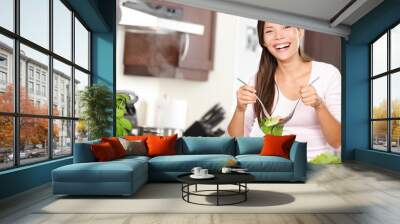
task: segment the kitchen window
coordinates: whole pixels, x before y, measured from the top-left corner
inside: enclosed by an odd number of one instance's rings
[[[0,92],[0,120],[3,130],[0,134],[0,150],[6,155],[4,160],[0,160],[0,170],[10,169],[72,155],[75,136],[79,135],[81,140],[87,140],[86,130],[75,128],[80,114],[75,112],[76,108],[71,106],[79,103],[79,93],[82,89],[76,90],[74,86],[90,85],[91,72],[90,67],[90,52],[91,48],[90,39],[91,33],[87,26],[64,0],[0,0],[0,12],[8,11],[7,15],[12,15],[6,20],[1,19],[0,26],[5,29],[0,29],[0,82],[5,79],[12,88]],[[63,80],[64,85],[73,87],[60,89],[58,80]],[[69,106],[65,108],[56,105],[61,100]],[[31,136],[34,131],[37,135]],[[78,79],[74,76],[78,73]],[[14,24],[14,20],[19,22]],[[14,95],[19,97],[14,99]],[[58,98],[62,95],[62,99]]]
[[[393,153],[400,153],[400,91],[397,86],[400,86],[400,24],[398,24],[389,29],[370,44],[370,72],[370,84],[371,106],[370,110],[371,138],[370,144],[372,149],[382,151]]]

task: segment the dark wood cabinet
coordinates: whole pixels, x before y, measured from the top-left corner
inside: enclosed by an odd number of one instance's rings
[[[199,35],[185,34],[183,35],[188,35],[188,50],[186,57],[180,58],[177,73],[177,77],[180,77],[186,79],[204,81],[208,80],[208,75],[209,71],[213,69],[214,53],[215,19],[216,15],[213,11],[190,7],[188,6],[184,6],[184,15],[182,20],[188,22],[204,25],[204,35]],[[182,38],[187,38],[183,36]]]
[[[179,61],[179,36],[177,33],[161,34],[139,33],[125,32],[125,41],[124,62],[125,74],[148,76],[167,77],[174,78]]]
[[[178,78],[191,80],[204,81],[208,80],[209,71],[213,69],[215,23],[216,15],[213,11],[162,1],[156,3],[176,8],[182,9],[183,12],[181,21],[189,22],[204,25],[204,35],[199,35],[173,32],[165,34],[126,32],[125,37],[125,49],[124,56],[125,74]],[[128,31],[130,27],[126,27]],[[187,52],[184,54],[185,48]]]
[[[304,39],[304,52],[309,56],[315,60],[324,62],[329,63],[335,66],[341,71],[341,37],[326,34],[312,31],[306,31]]]

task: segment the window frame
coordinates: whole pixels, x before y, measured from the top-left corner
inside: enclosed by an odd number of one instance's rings
[[[397,21],[388,28],[369,43],[368,42],[369,52],[369,102],[369,145],[369,149],[375,151],[384,152],[394,154],[400,154],[400,152],[392,152],[392,121],[400,121],[400,117],[392,117],[392,102],[391,93],[392,89],[391,82],[392,76],[399,72],[400,72],[400,67],[391,69],[391,50],[392,52],[391,43],[391,32],[393,28],[400,25],[400,21]],[[374,80],[382,77],[386,77],[387,95],[387,103],[386,107],[387,113],[386,118],[373,118],[373,82]],[[387,33],[387,53],[386,51],[387,58],[386,71],[382,73],[374,75],[373,72],[373,44],[385,35]],[[386,135],[387,135],[386,142],[386,151],[374,148],[373,123],[377,121],[387,121],[386,128],[387,128]]]
[[[14,156],[13,166],[10,167],[0,168],[0,172],[21,167],[45,162],[51,160],[73,156],[75,139],[75,124],[80,118],[75,116],[75,108],[72,106],[70,115],[63,116],[53,115],[53,74],[53,59],[72,67],[71,68],[71,89],[72,95],[71,104],[74,105],[75,101],[75,90],[74,86],[75,78],[75,69],[87,74],[89,81],[88,86],[92,85],[91,52],[92,46],[91,42],[92,32],[83,20],[72,8],[65,0],[59,0],[71,13],[70,24],[71,22],[71,58],[68,59],[54,52],[53,37],[53,20],[54,22],[53,13],[53,0],[48,0],[49,8],[49,45],[48,49],[27,39],[20,35],[20,0],[13,0],[14,19],[14,30],[12,31],[0,26],[0,34],[13,40],[14,47],[12,54],[12,73],[14,81],[14,89],[13,112],[0,112],[0,116],[11,116],[13,120],[13,152]],[[20,87],[21,83],[20,76],[20,45],[22,44],[48,56],[49,61],[48,66],[47,83],[45,89],[45,94],[48,98],[47,102],[49,109],[47,115],[21,113],[20,108]],[[41,160],[36,162],[21,164],[20,157],[20,119],[25,117],[28,118],[43,118],[47,119],[48,125],[47,147],[48,155]],[[67,155],[57,156],[53,155],[54,149],[53,144],[53,122],[59,120],[71,121],[71,153]],[[79,21],[88,32],[88,70],[75,63],[75,18]],[[26,82],[31,81],[34,83],[34,92],[36,91],[35,87],[36,83],[40,83],[42,87],[41,71],[39,75],[39,80],[36,79],[36,70],[33,66],[33,79],[30,79],[30,75],[28,72],[30,66],[27,62]],[[41,94],[37,96],[43,96]]]

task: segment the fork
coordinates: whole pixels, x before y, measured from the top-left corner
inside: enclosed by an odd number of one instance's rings
[[[296,104],[295,105],[295,106],[289,115],[280,120],[280,122],[278,123],[284,124],[288,122],[293,116],[297,106],[301,99],[302,98],[299,98]],[[311,85],[319,79],[319,76],[313,80],[309,85]]]
[[[261,104],[262,110],[264,114],[264,117],[265,115],[268,119],[271,118],[271,114],[270,116],[264,105],[258,96],[255,94],[257,101]],[[239,78],[236,79],[245,85],[249,85],[248,84]]]

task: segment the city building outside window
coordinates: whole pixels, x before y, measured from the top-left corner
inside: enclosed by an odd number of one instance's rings
[[[21,0],[18,8],[9,12],[14,21],[20,21],[16,24],[16,29],[7,27],[0,23],[1,27],[9,31],[0,30],[0,84],[0,88],[0,134],[0,170],[9,169],[21,166],[72,155],[74,142],[87,140],[85,125],[79,122],[80,113],[72,105],[79,105],[79,92],[89,85],[90,75],[90,33],[86,25],[80,20],[71,7],[61,0],[37,0],[33,1]],[[14,9],[13,1],[6,1],[1,5],[8,9]],[[19,88],[15,87],[14,76],[19,80]],[[19,66],[18,74],[14,74],[15,66]],[[62,93],[62,105],[58,105],[59,98]],[[33,137],[32,132],[38,133]],[[20,58],[14,62],[13,58]],[[53,85],[49,85],[52,78]],[[13,96],[19,96],[16,100]],[[61,86],[60,80],[64,81]],[[14,93],[19,90],[19,94]],[[13,130],[18,130],[17,134]]]

